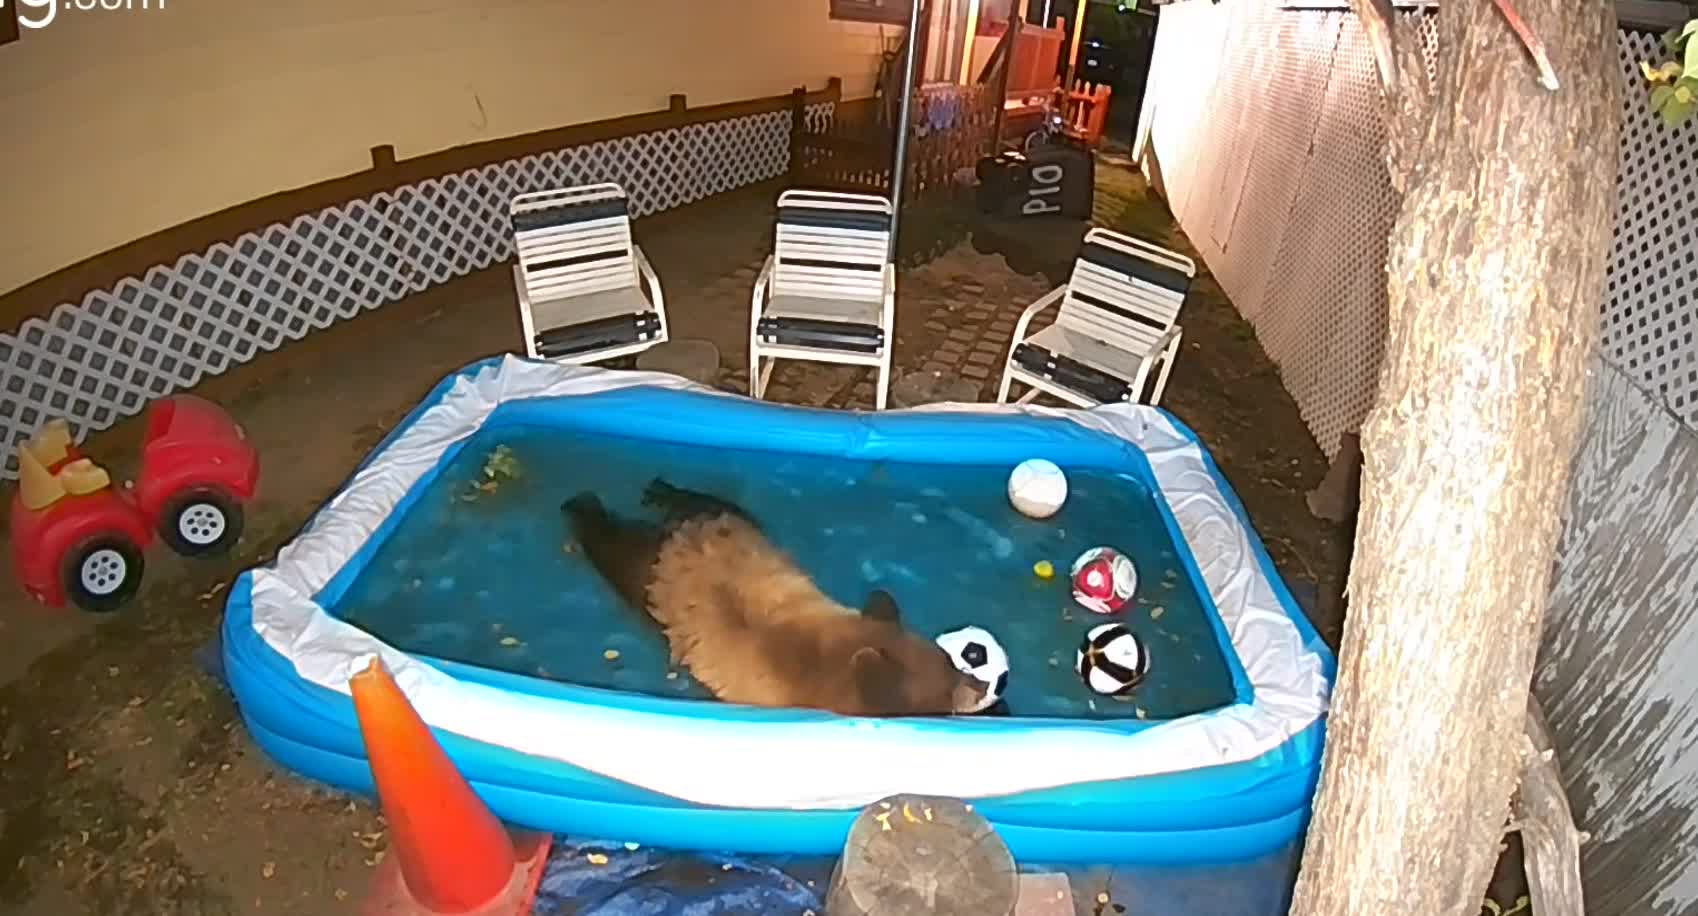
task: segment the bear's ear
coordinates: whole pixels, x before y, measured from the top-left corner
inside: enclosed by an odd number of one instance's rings
[[[863,646],[855,651],[850,659],[850,666],[857,676],[882,676],[894,666],[894,660],[880,648],[875,646]]]
[[[862,609],[862,616],[871,619],[896,623],[900,622],[900,610],[894,598],[886,591],[882,589],[876,589],[868,597]]]
[[[869,715],[892,715],[902,707],[901,685],[902,681],[900,669],[894,658],[880,648],[865,645],[852,655],[849,662],[852,677],[863,707]]]

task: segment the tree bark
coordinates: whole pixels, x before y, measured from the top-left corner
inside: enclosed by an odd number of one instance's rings
[[[1514,9],[1541,46],[1532,53],[1511,27],[1502,0],[1449,0],[1439,5],[1438,75],[1429,85],[1410,46],[1412,30],[1394,25],[1384,2],[1351,0],[1376,50],[1387,101],[1388,165],[1405,199],[1390,236],[1388,336],[1377,403],[1364,427],[1362,499],[1343,641],[1319,787],[1292,916],[1375,913],[1470,916],[1478,913],[1519,775],[1529,689],[1584,401],[1586,363],[1595,345],[1615,208],[1621,90],[1614,5],[1606,0],[1515,0]],[[1561,89],[1543,88],[1536,53]]]

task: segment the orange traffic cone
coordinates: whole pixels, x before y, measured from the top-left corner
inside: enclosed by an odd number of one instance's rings
[[[531,910],[551,842],[548,835],[526,835],[516,840],[472,791],[381,662],[377,658],[351,680],[350,686],[380,804],[390,826],[391,847],[375,878],[363,912],[372,916],[523,916]]]

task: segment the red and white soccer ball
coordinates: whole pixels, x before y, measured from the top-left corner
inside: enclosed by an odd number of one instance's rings
[[[1110,547],[1095,547],[1082,554],[1072,566],[1071,573],[1074,599],[1085,608],[1101,614],[1111,614],[1119,612],[1133,596],[1137,585],[1136,569],[1129,558]]]

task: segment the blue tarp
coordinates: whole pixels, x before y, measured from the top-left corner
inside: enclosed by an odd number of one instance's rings
[[[771,857],[679,853],[641,848],[633,851],[619,845],[557,838],[538,895],[535,916],[731,916],[735,914],[768,914],[772,916],[822,916],[824,898],[834,862],[830,859]],[[1031,872],[1065,872],[1070,879],[1077,916],[1112,916],[1116,914],[1207,914],[1211,916],[1284,916],[1298,856],[1295,846],[1257,861],[1229,867],[1190,868],[1024,867]],[[1099,903],[1099,894],[1107,894],[1107,904]]]
[[[534,916],[731,916],[735,914],[823,914],[823,900],[833,864],[831,860],[766,858],[669,852],[642,848],[633,851],[619,845],[557,838],[538,895]],[[598,864],[591,854],[606,857],[605,864]]]

